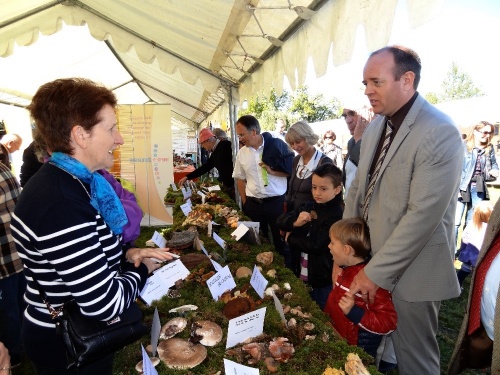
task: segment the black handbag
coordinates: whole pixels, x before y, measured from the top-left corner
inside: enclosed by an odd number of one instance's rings
[[[39,283],[33,278],[38,287],[42,299],[46,305],[52,317],[56,322],[56,331],[62,338],[66,348],[68,360],[68,369],[84,366],[124,347],[138,340],[150,330],[142,321],[143,317],[139,306],[134,302],[118,316],[108,321],[101,321],[90,318],[82,314],[78,305],[75,300],[70,300],[56,310],[48,302],[46,293],[41,288]]]

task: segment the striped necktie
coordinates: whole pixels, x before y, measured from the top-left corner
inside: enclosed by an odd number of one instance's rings
[[[370,204],[374,189],[381,167],[391,143],[391,135],[393,131],[392,121],[388,119],[386,123],[385,135],[381,151],[373,172],[370,177],[368,187],[365,196],[363,211],[363,217],[367,222],[368,218],[368,209]]]

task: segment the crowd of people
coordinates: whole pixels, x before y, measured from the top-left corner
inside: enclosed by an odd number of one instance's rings
[[[217,169],[219,182],[232,198],[241,201],[242,210],[251,220],[259,222],[261,233],[284,258],[284,264],[310,288],[310,296],[331,319],[334,329],[352,345],[357,345],[376,358],[380,371],[385,372],[397,367],[399,374],[440,374],[440,357],[437,339],[438,315],[443,300],[459,297],[464,277],[473,273],[467,310],[448,374],[457,374],[466,367],[481,368],[490,366],[493,373],[500,373],[498,290],[500,270],[500,206],[489,204],[486,182],[498,177],[498,167],[491,141],[493,126],[485,121],[478,123],[464,141],[452,120],[425,100],[417,91],[421,72],[420,58],[414,51],[400,46],[389,46],[371,53],[363,69],[363,83],[369,104],[345,105],[342,113],[351,134],[345,158],[330,129],[320,138],[305,121],[298,121],[286,129],[286,121],[278,119],[275,132],[262,132],[258,119],[248,114],[238,118],[233,130],[240,145],[233,164],[233,145],[225,134],[203,128],[197,141],[208,154],[207,162],[181,180],[180,184]],[[135,248],[142,212],[135,199],[106,170],[113,165],[113,152],[124,143],[116,124],[116,98],[110,90],[86,79],[57,79],[40,87],[28,108],[36,126],[38,145],[44,156],[37,159],[36,169],[23,177],[23,191],[4,157],[20,148],[21,138],[11,135],[1,142],[0,185],[2,189],[1,213],[2,223],[0,281],[0,375],[27,357],[38,374],[67,374],[65,349],[39,288],[43,288],[55,308],[75,299],[83,314],[102,321],[113,318],[134,302],[149,273],[160,266],[150,259],[170,260],[166,249]],[[78,374],[111,374],[114,352],[80,368]],[[466,227],[456,255],[457,238],[464,211]],[[456,257],[464,263],[458,273],[453,265]]]

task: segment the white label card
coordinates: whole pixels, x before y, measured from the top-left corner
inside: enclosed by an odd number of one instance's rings
[[[212,192],[213,191],[219,191],[221,190],[219,185],[214,185],[216,186],[212,186],[208,187],[208,191]]]
[[[246,366],[226,359],[222,359],[224,360],[224,370],[225,374],[238,375],[258,375],[260,374],[259,369]]]
[[[249,338],[255,337],[261,335],[263,331],[264,320],[266,311],[266,307],[251,312],[236,318],[229,320],[226,348],[230,348],[244,341]]]
[[[227,290],[231,290],[236,287],[236,284],[228,266],[225,266],[213,276],[207,280],[207,285],[215,301],[217,301],[220,296]]]
[[[153,300],[157,300],[164,296],[177,280],[186,278],[189,274],[189,271],[180,260],[176,260],[169,263],[155,271],[148,279],[145,286],[139,295],[147,304],[151,304]]]
[[[239,224],[239,225],[235,231],[231,233],[231,236],[235,238],[236,241],[238,241],[248,232],[249,228],[243,224]]]
[[[214,239],[219,245],[222,249],[225,249],[226,245],[225,241],[220,237],[216,234],[218,233],[213,232],[213,237]]]
[[[250,281],[250,283],[256,292],[260,297],[260,298],[264,298],[264,294],[268,281],[264,277],[257,267],[258,266],[254,266],[254,267]]]
[[[161,323],[159,317],[158,310],[159,309],[155,308],[152,325],[151,333],[151,337],[152,355],[154,358],[156,355],[158,342],[161,329]]]
[[[282,305],[280,301],[273,291],[272,294],[275,306],[282,320],[282,321],[285,325],[287,324],[283,309]]]
[[[141,343],[141,348],[143,365],[143,369],[142,373],[145,375],[158,375],[158,373],[151,361],[151,360],[148,354],[144,348],[142,344]]]
[[[166,240],[159,232],[155,231],[153,235],[152,240],[159,248],[166,248]]]
[[[210,259],[213,266],[216,272],[218,272],[224,268],[218,263],[212,259]]]
[[[192,206],[190,202],[189,202],[182,204],[180,207],[185,216],[189,216],[188,215],[192,210]]]
[[[206,196],[203,192],[199,191],[197,193],[200,197],[201,195],[202,200],[202,204],[206,203],[205,202]]]
[[[177,186],[176,187],[175,183],[171,183],[172,190],[174,191],[178,191]]]
[[[254,227],[258,234],[259,233],[260,225],[260,223],[259,222],[247,221],[238,221],[238,225],[244,224],[246,227],[250,228]]]
[[[190,188],[182,187],[181,190],[183,194],[184,199],[187,199],[191,197],[192,196],[192,192]]]
[[[208,237],[212,237],[212,223],[214,222],[210,221],[209,220],[207,227],[207,235]]]

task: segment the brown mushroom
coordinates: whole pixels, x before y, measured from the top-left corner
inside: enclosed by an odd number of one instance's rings
[[[217,345],[222,339],[223,333],[221,327],[217,324],[213,322],[206,320],[202,320],[193,323],[191,330],[191,342],[198,342],[203,345],[211,347]]]
[[[255,302],[247,297],[239,297],[231,300],[227,302],[223,309],[223,315],[229,320],[237,317],[249,312],[253,310],[255,306]]]
[[[237,269],[235,274],[236,278],[240,278],[249,277],[252,275],[252,271],[250,268],[243,266]]]
[[[177,317],[170,320],[161,328],[160,335],[160,339],[164,339],[162,340],[168,339],[174,336],[185,329],[187,325],[187,320],[181,317]]]
[[[192,368],[200,364],[207,357],[207,350],[204,345],[194,344],[185,339],[177,338],[170,338],[170,339],[160,342],[158,349],[159,358],[164,362],[167,367],[174,369],[187,369]]]

